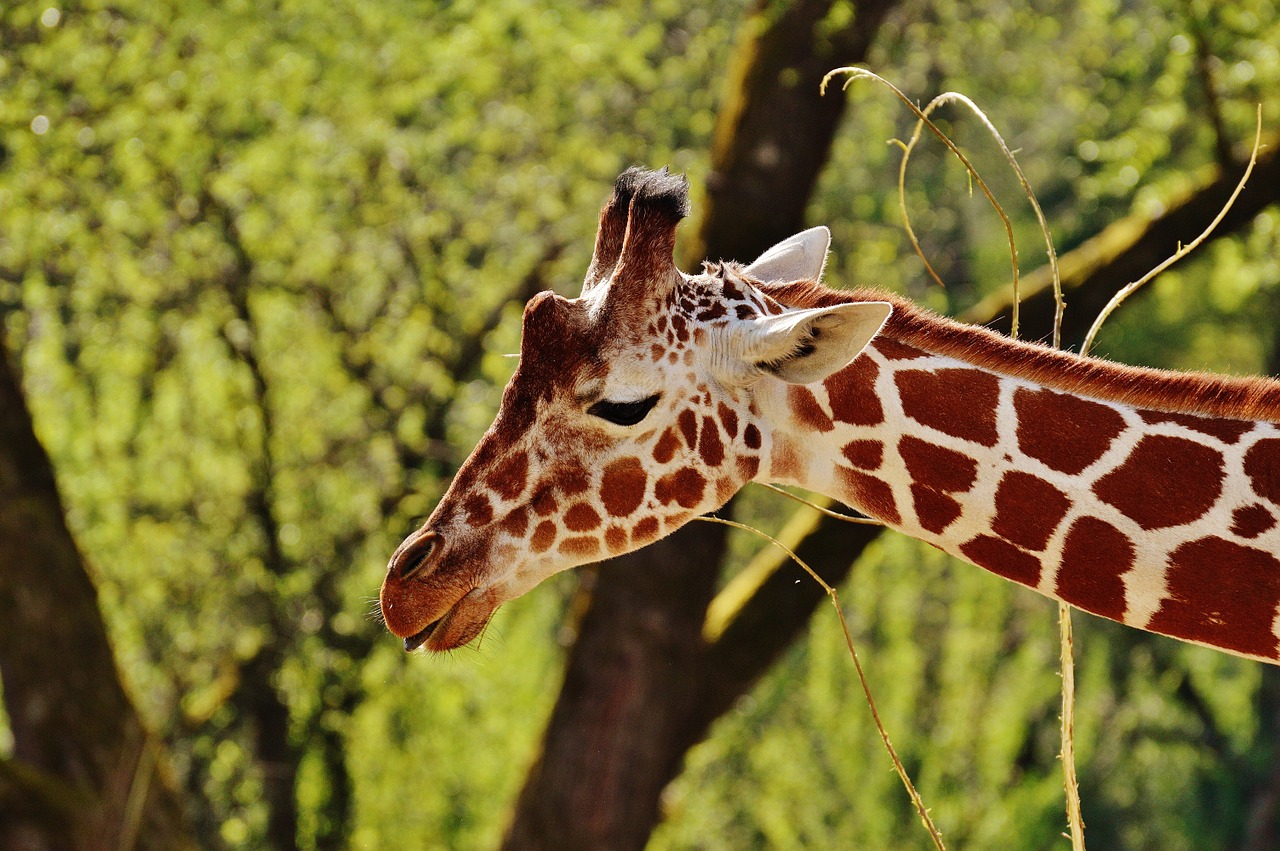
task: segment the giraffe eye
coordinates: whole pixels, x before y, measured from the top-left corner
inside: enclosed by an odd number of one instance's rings
[[[624,403],[604,401],[597,402],[588,409],[588,413],[618,425],[627,426],[635,425],[644,419],[660,398],[656,394],[647,398],[633,402]]]

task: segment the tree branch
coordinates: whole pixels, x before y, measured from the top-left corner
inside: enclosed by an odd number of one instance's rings
[[[685,752],[707,720],[698,704],[705,672],[702,630],[724,552],[724,526],[693,523],[668,538],[602,569],[568,663],[564,686],[548,725],[541,757],[528,776],[503,847],[509,849],[643,848],[658,817],[660,792],[678,772]],[[706,207],[682,266],[694,266],[705,257],[751,258],[802,226],[804,212],[846,103],[842,92],[820,97],[817,85],[835,61],[861,62],[893,0],[859,0],[852,22],[829,27],[834,0],[804,0],[783,4],[761,0],[742,29],[747,34],[718,119]]]
[[[22,392],[0,345],[0,566],[0,671],[16,760],[69,787],[87,789],[96,798],[91,812],[79,812],[95,835],[77,837],[77,848],[112,846],[127,828],[126,816],[138,757],[148,738],[142,721],[121,683],[94,587],[66,521],[51,462],[37,438]],[[163,780],[150,782],[141,805],[140,849],[187,848],[196,844],[175,792]],[[4,781],[11,794],[33,791],[33,774],[19,772],[11,762]],[[26,804],[35,812],[48,809],[49,795],[39,793]],[[75,799],[59,795],[52,799],[77,807]]]
[[[1154,217],[1135,214],[1116,222],[1059,259],[1062,288],[1068,303],[1063,325],[1063,341],[1079,341],[1115,291],[1139,278],[1177,251],[1178,246],[1197,236],[1225,204],[1243,174],[1243,165],[1225,171],[1217,170],[1184,195],[1168,202],[1163,213]],[[1273,138],[1260,154],[1251,180],[1217,228],[1207,239],[1206,243],[1238,232],[1265,208],[1280,201],[1280,152]],[[1022,278],[1021,320],[1025,339],[1047,339],[1051,333],[1054,308],[1051,279],[1045,267]],[[1004,290],[985,299],[959,317],[965,322],[988,325],[1007,333],[1011,306],[1011,293]]]
[[[83,836],[96,803],[84,790],[77,788],[60,778],[15,760],[0,759],[0,847],[30,849],[42,851],[75,847],[77,835]]]
[[[1108,227],[1095,237],[1060,258],[1064,290],[1072,299],[1064,321],[1064,339],[1083,336],[1093,318],[1092,305],[1102,306],[1113,292],[1144,273],[1175,250],[1179,239],[1195,235],[1215,216],[1240,177],[1227,173],[1205,183],[1159,218],[1128,217]],[[815,608],[826,599],[819,586],[807,581],[796,587],[786,570],[779,570],[739,607],[719,639],[708,649],[706,671],[701,683],[706,717],[700,722],[704,728],[750,688],[803,629]],[[854,526],[820,515],[808,535],[796,543],[797,552],[833,585],[847,576],[851,565],[881,530],[874,527]],[[1246,226],[1261,209],[1280,200],[1280,161],[1271,147],[1261,176],[1257,176],[1240,198],[1213,236],[1218,239]],[[1045,269],[1023,279],[1023,323],[1049,329],[1053,313],[1052,292]],[[964,316],[965,321],[982,325],[1007,326],[1012,293],[1004,292],[986,299]],[[1263,169],[1261,159],[1255,175]]]

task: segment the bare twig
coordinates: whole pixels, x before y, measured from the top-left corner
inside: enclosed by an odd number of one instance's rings
[[[849,523],[865,525],[884,526],[882,522],[874,518],[862,516],[853,516],[830,510],[807,499],[778,486],[764,482],[754,481],[753,483],[807,506],[826,516]]]
[[[1247,166],[1235,189],[1230,196],[1223,207],[1202,233],[1189,243],[1180,246],[1176,252],[1139,279],[1128,284],[1115,294],[1099,314],[1087,334],[1081,350],[1081,354],[1088,354],[1102,325],[1115,309],[1121,305],[1131,294],[1199,246],[1213,231],[1226,215],[1236,199],[1244,188],[1255,166],[1261,145],[1262,109],[1259,103],[1257,110],[1255,140]]]
[[[1058,608],[1060,635],[1060,667],[1062,682],[1062,704],[1060,737],[1068,820],[1073,851],[1085,851],[1084,828],[1075,762],[1074,735],[1074,706],[1075,688],[1073,642],[1071,608],[1069,604],[1059,601]]]
[[[130,786],[124,810],[118,846],[121,851],[132,851],[138,838],[144,813],[144,808],[151,781],[156,769],[157,759],[156,746],[150,735],[144,732],[133,779]]]
[[[1015,173],[1034,212],[1044,238],[1055,299],[1055,314],[1053,348],[1059,348],[1061,343],[1061,320],[1065,305],[1062,295],[1056,250],[1042,209],[1034,192],[1014,155],[995,126],[984,112],[968,96],[955,92],[946,92],[934,98],[922,111],[927,116],[938,107],[953,102],[963,105],[975,114],[997,143],[1003,155]],[[904,220],[906,216],[904,186],[907,163],[911,152],[919,138],[923,122],[918,121],[909,143],[905,146],[899,172],[899,194]],[[1019,299],[1016,254],[1013,258],[1015,271],[1014,288],[1014,319],[1012,325],[1011,336],[1018,337],[1018,326],[1017,315]],[[1003,210],[996,204],[996,210],[1008,228],[1010,223]]]
[[[854,80],[868,78],[879,82],[891,90],[917,117],[922,124],[930,129],[963,164],[990,202],[1000,215],[1006,231],[1012,260],[1012,275],[1014,294],[1014,312],[1013,325],[1016,333],[1018,318],[1017,312],[1019,271],[1017,261],[1017,251],[1011,222],[995,198],[988,186],[968,159],[959,149],[928,117],[925,113],[900,90],[887,80],[865,69],[849,66],[833,69],[823,78],[820,89],[824,94],[828,82],[836,75],[843,74],[849,76],[842,88],[847,88]]]
[[[756,534],[783,551],[812,577],[823,589],[830,599],[838,617],[846,642],[875,725],[897,772],[936,848],[945,849],[942,837],[932,820],[921,798],[891,742],[880,717],[867,679],[856,650],[835,588],[828,583],[793,551],[773,537],[749,525],[717,517],[704,516],[696,519],[708,522],[721,524]]]

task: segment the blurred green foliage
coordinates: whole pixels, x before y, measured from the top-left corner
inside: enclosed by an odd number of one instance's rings
[[[302,847],[490,847],[498,840],[559,684],[575,579],[565,576],[506,608],[479,648],[444,659],[407,658],[371,617],[385,558],[429,509],[493,414],[517,341],[521,288],[547,285],[573,295],[590,254],[596,214],[614,174],[631,162],[688,171],[696,190],[707,176],[706,148],[746,1],[581,3],[514,0],[442,2],[20,2],[0,8],[0,313],[81,545],[96,572],[117,653],[136,699],[166,741],[209,847],[261,848],[268,822],[257,714],[273,701],[286,709]],[[1238,158],[1260,101],[1268,128],[1280,125],[1280,17],[1273,1],[961,3],[906,2],[885,24],[872,64],[915,98],[957,88],[977,100],[1001,128],[1040,196],[1063,251],[1130,211],[1155,212],[1221,154],[1215,122]],[[844,597],[887,723],[940,826],[957,848],[1046,847],[1060,842],[1055,608],[1046,601],[901,538],[885,537],[856,569]],[[810,634],[697,750],[667,797],[655,848],[905,847],[926,842],[880,747],[830,612],[821,611]],[[1232,848],[1243,835],[1258,720],[1259,666],[1080,617],[1078,747],[1086,820],[1096,847]],[[931,289],[898,226],[896,148],[911,124],[884,90],[859,82],[811,212],[835,232],[830,283],[882,285],[954,311],[1008,282],[1003,228],[935,144],[920,151],[908,180],[913,223],[950,287]],[[1273,207],[1237,238],[1217,243],[1163,278],[1104,330],[1098,351],[1131,362],[1252,373],[1280,367],[1280,212]],[[1038,265],[1038,234],[1013,180],[970,117],[945,111],[945,121],[1014,214],[1025,266]],[[753,494],[743,513],[775,529],[793,507]],[[734,541],[744,560],[757,544]]]

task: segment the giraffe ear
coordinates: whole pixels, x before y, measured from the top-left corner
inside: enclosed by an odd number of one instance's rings
[[[831,239],[830,231],[824,226],[818,226],[796,234],[766,250],[761,256],[743,270],[746,274],[762,282],[789,282],[801,280],[820,281]]]
[[[821,381],[846,366],[861,353],[883,326],[893,309],[887,302],[856,302],[823,308],[790,310],[785,313],[733,324],[727,329],[731,363],[740,381],[766,372],[793,384],[808,384]]]

